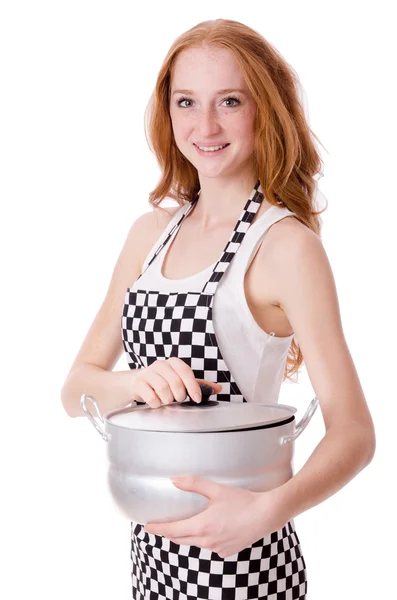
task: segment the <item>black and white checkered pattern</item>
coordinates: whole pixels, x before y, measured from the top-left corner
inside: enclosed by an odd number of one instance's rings
[[[185,545],[179,545],[163,537],[142,531],[143,525],[132,525],[131,534],[131,554],[133,599],[138,600],[155,600],[159,599],[188,600],[206,599],[211,600],[305,600],[307,591],[306,570],[299,542],[293,523],[289,522],[283,529],[260,540],[233,556],[222,559],[217,554],[208,549]]]
[[[132,523],[132,580],[133,598],[145,600],[196,600],[200,598],[212,600],[246,600],[250,599],[287,600],[304,599],[306,592],[306,570],[299,543],[291,521],[281,531],[272,533],[269,539],[263,538],[233,558],[222,559],[215,553],[192,546],[177,545],[164,537],[143,532],[140,524]],[[212,309],[214,295],[218,285],[237,251],[263,199],[262,191],[258,179],[221,256],[201,291],[163,293],[159,291],[139,289],[136,285],[127,289],[121,322],[123,344],[130,369],[147,367],[156,360],[178,357],[189,365],[197,378],[221,383],[224,389],[216,395],[216,401],[247,402],[222,357],[213,328]],[[148,268],[197,201],[198,193],[147,263]]]
[[[147,367],[157,359],[178,357],[191,367],[197,378],[222,383],[223,391],[215,396],[218,401],[246,402],[232,375],[227,368],[217,344],[212,322],[212,303],[213,295],[197,292],[164,294],[156,291],[134,291],[128,290],[123,315],[123,340],[131,368]]]

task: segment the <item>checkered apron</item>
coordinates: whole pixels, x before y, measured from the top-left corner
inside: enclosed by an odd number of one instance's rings
[[[293,521],[289,521],[282,529],[263,538],[233,556],[223,559],[209,549],[177,544],[162,536],[144,532],[142,524],[131,522],[131,570],[133,598],[137,600],[249,600],[304,600],[307,592],[306,567]],[[147,367],[156,360],[178,357],[189,365],[197,378],[221,383],[224,390],[216,395],[216,401],[247,402],[222,357],[213,328],[212,311],[213,300],[217,287],[238,249],[263,199],[259,179],[254,187],[220,258],[201,291],[163,293],[159,291],[127,288],[122,316],[122,339],[130,369]],[[148,268],[198,200],[198,193],[147,263]]]

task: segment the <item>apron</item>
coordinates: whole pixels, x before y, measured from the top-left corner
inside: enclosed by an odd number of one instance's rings
[[[292,519],[280,531],[274,532],[231,557],[223,559],[209,549],[175,543],[162,536],[145,532],[142,524],[131,522],[131,563],[132,597],[137,600],[249,600],[305,600],[307,591],[306,566]],[[130,369],[147,367],[156,360],[178,357],[189,365],[198,379],[204,379],[222,384],[223,390],[210,398],[218,401],[247,402],[222,357],[213,327],[212,310],[214,295],[218,285],[239,248],[252,221],[263,199],[259,179],[253,189],[221,256],[201,291],[163,293],[159,291],[127,288],[122,315],[122,340]],[[152,263],[198,200],[198,193],[151,257],[144,272]]]

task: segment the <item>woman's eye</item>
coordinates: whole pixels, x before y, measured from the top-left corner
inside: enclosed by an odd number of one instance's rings
[[[230,101],[237,103],[235,104],[229,105],[229,107],[234,107],[241,103],[240,102],[237,98],[232,97],[228,97],[224,99],[223,102]],[[189,108],[189,106],[182,106],[181,103],[184,102],[192,102],[190,99],[186,98],[181,98],[181,99],[177,101],[177,105],[181,107],[182,108]]]
[[[230,98],[226,98],[225,101],[229,101],[236,102],[238,106],[239,103],[240,105],[240,101],[237,98],[229,97]],[[231,106],[235,106],[237,105],[233,105]]]
[[[177,103],[178,106],[181,106],[181,103],[184,102],[190,102],[190,100],[186,99],[180,99]],[[186,108],[186,106],[184,106],[181,108]]]

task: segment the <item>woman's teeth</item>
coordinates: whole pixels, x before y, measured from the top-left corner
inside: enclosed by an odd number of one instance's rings
[[[204,147],[196,146],[201,150],[207,152],[213,152],[224,148],[229,144],[226,144],[222,146]]]

